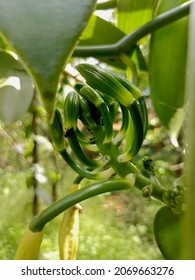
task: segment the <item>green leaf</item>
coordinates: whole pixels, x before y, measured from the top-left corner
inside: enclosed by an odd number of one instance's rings
[[[93,14],[91,17],[89,22],[85,30],[80,38],[79,46],[88,46],[99,45],[112,44],[117,42],[125,36],[125,33],[120,30],[115,26],[111,23]],[[101,57],[103,58],[97,57],[103,61],[104,61],[112,66],[120,68],[125,68],[125,65],[120,61],[113,58],[107,58]]]
[[[107,21],[93,14],[91,17],[85,30],[80,38],[79,46],[88,46],[99,45],[112,44],[116,43],[123,38],[126,34],[110,22]],[[134,55],[135,54],[133,58],[138,66],[140,66],[142,70],[146,70],[146,64],[144,60],[143,62],[143,57],[141,54],[141,50],[140,52],[139,47],[136,47],[134,51]],[[101,60],[104,61],[112,66],[120,68],[125,69],[128,64],[123,61],[122,58],[117,60],[102,57]],[[131,58],[128,58],[128,62],[129,60]]]
[[[17,77],[13,77],[17,79],[18,79],[19,89],[8,83],[7,85],[1,87],[1,84],[0,87],[0,119],[4,122],[8,124],[10,124],[20,119],[25,112],[27,111],[31,103],[34,89],[32,87],[32,83],[30,78],[25,74],[21,74]]]
[[[185,115],[185,109],[183,108],[178,108],[175,113],[171,119],[169,123],[169,133],[170,139],[172,143],[175,147],[179,147],[178,140],[178,136],[184,119]]]
[[[76,44],[81,33],[84,29],[94,8],[96,0],[54,0],[41,1],[39,0],[1,0],[0,9],[0,35],[9,42],[10,46],[14,49],[27,68],[33,79],[41,96],[45,108],[48,113],[48,117],[52,120],[55,103],[55,98],[60,74],[64,66],[71,54]]]
[[[176,137],[182,125],[184,114],[181,113],[184,106],[186,68],[186,64],[188,31],[188,18],[186,17],[158,30],[152,34],[150,46],[149,69],[150,79],[151,97],[154,108],[161,122],[169,131],[174,144],[176,142]],[[180,0],[171,1],[167,0],[160,0],[157,10],[157,15],[181,4],[186,1]],[[176,126],[174,124],[176,120]]]
[[[93,14],[91,17],[89,22],[85,30],[80,38],[79,46],[80,45],[97,45],[110,44],[115,43],[121,39],[122,39],[125,34],[125,33],[120,30],[111,23]]]
[[[13,75],[15,71],[15,67],[17,66],[17,62],[11,54],[4,51],[0,51],[0,80],[7,78],[12,75]]]
[[[24,72],[19,71],[16,69],[21,69],[19,62],[15,60],[13,56],[6,52],[0,50],[0,119],[4,122],[9,124],[14,122],[20,119],[23,114],[27,111],[31,103],[33,95],[34,89],[32,86],[32,82],[29,76]]]
[[[151,20],[153,16],[153,12],[154,0],[147,0],[149,1],[142,0],[136,1],[138,0],[119,0],[118,3],[118,7],[116,17],[117,15],[117,27],[126,34],[128,34],[132,33],[137,29]],[[138,70],[144,71],[148,68],[142,54],[141,51],[137,45],[136,47],[131,58]],[[140,43],[145,43],[148,38],[144,37],[137,43],[142,44]],[[126,65],[130,66],[129,69],[131,69],[131,73],[130,78],[134,71],[127,61]],[[131,63],[129,59],[130,65]]]
[[[134,0],[119,0],[118,3],[118,12],[117,16],[118,22],[117,27],[127,34],[132,32],[143,25],[144,24],[151,20],[153,16],[153,0],[146,0],[148,1],[142,0],[138,0],[140,1]]]
[[[179,260],[180,258],[181,240],[182,228],[181,226],[182,222],[182,218],[180,215],[176,215],[166,206],[161,208],[160,209],[157,213],[154,220],[154,233],[157,244],[162,254],[165,259],[174,260]]]

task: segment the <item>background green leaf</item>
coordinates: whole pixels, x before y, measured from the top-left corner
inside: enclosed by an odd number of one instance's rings
[[[16,61],[13,56],[6,52],[2,51],[0,51],[0,80],[7,78],[11,75],[13,75],[15,64],[16,66]]]
[[[152,0],[146,0],[148,1],[142,0],[138,0],[140,1],[134,0],[119,0],[118,3],[118,9],[117,18],[118,22],[117,24],[118,28],[122,30],[123,32],[127,34],[132,32],[136,29],[140,27],[144,24],[151,20],[153,16],[153,9],[154,1]]]
[[[85,30],[80,38],[79,46],[90,46],[99,45],[112,44],[116,43],[125,36],[125,33],[118,29],[115,25],[108,21],[103,19],[100,17],[93,14],[91,17],[89,22]],[[104,58],[106,57],[99,57],[97,58],[107,63],[112,66],[123,69],[126,68],[124,64],[118,58],[112,57]]]
[[[27,111],[31,103],[33,95],[34,89],[32,82],[30,78],[25,71],[21,71],[22,69],[20,64],[13,56],[6,52],[0,50],[0,119],[4,122],[8,124],[19,120],[22,115]]]
[[[48,113],[50,118],[52,117],[55,103],[55,98],[60,74],[63,68],[65,63],[71,54],[73,49],[76,44],[81,33],[85,27],[94,8],[96,0],[54,0],[41,1],[37,0],[2,0],[0,4],[0,35],[9,42],[10,46],[14,49],[26,66],[32,76],[37,87],[41,95],[44,106]]]
[[[20,89],[16,89],[15,87],[8,85],[9,86],[0,87],[0,119],[4,122],[8,124],[10,124],[20,119],[23,114],[27,111],[31,103],[33,95],[33,89],[31,85],[31,80],[27,75],[21,74],[20,77]]]
[[[121,39],[122,39],[125,34],[125,33],[120,30],[115,26],[111,23],[93,14],[91,17],[89,22],[85,30],[80,38],[79,46],[80,45],[97,45],[110,44],[115,43]]]
[[[182,124],[184,116],[183,106],[184,105],[186,66],[187,45],[188,29],[188,18],[186,17],[164,27],[152,34],[151,39],[150,47],[149,66],[151,97],[154,108],[162,124],[169,130],[172,142],[176,144],[176,139]],[[157,8],[157,14],[160,14],[181,4],[186,1],[180,0],[171,1],[167,0],[161,0]]]
[[[156,241],[161,252],[165,259],[174,260],[178,260],[180,259],[181,239],[181,225],[182,219],[180,215],[176,215],[166,206],[161,208],[160,209],[155,216],[154,225],[154,233],[156,240]]]

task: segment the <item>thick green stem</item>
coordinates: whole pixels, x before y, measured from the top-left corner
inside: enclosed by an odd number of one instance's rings
[[[186,16],[189,14],[190,8],[192,1],[186,3],[169,11],[158,16],[133,32],[127,35],[118,42],[113,44],[108,45],[92,46],[78,46],[74,51],[73,56],[76,57],[117,57],[121,55],[121,53],[129,53],[137,42],[142,38],[169,24]]]
[[[152,191],[150,195],[158,200],[163,202],[163,198],[162,200],[163,194],[168,190],[162,186],[154,181],[140,174],[138,174],[136,178],[135,185],[138,189],[142,190],[145,186],[151,186]]]
[[[78,203],[91,197],[99,195],[108,192],[128,190],[132,189],[134,186],[141,190],[146,186],[150,185],[152,188],[152,196],[161,201],[162,201],[162,197],[166,189],[160,186],[148,178],[138,174],[134,181],[134,176],[130,177],[130,176],[122,179],[118,179],[101,182],[87,187],[82,188],[70,194],[58,201],[53,204],[42,212],[36,217],[34,219],[30,224],[30,228],[33,232],[37,232],[42,230],[46,224],[58,215],[67,209]],[[78,181],[80,182],[81,177]]]
[[[30,225],[30,229],[34,232],[37,232],[42,230],[46,224],[62,212],[64,211],[75,204],[94,196],[107,192],[126,190],[133,188],[133,184],[130,180],[126,179],[119,179],[117,180],[111,181],[111,180],[86,187],[82,188],[81,189],[70,194],[53,204],[42,212],[36,217],[34,219]]]

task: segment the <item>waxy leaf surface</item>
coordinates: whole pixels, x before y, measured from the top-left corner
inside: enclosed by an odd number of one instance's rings
[[[42,0],[0,0],[0,35],[8,42],[10,46],[19,56],[33,78],[42,99],[42,101],[50,119],[52,119],[55,102],[55,98],[60,74],[67,60],[71,54],[80,36],[86,25],[93,10],[96,1],[92,0]]]

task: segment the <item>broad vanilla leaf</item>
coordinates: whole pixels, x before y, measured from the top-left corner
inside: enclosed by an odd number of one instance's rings
[[[100,45],[111,44],[116,43],[125,36],[125,33],[120,30],[114,25],[110,22],[109,22],[94,14],[91,17],[85,30],[80,38],[80,41],[78,46],[87,46]],[[123,63],[118,60],[114,60],[113,58],[109,58],[101,57],[98,56],[98,59],[100,59],[110,65],[119,68],[125,68]]]
[[[71,54],[77,42],[79,37],[84,29],[94,8],[96,0],[42,0],[0,0],[0,34],[9,44],[18,55],[26,67],[33,79],[39,92],[44,106],[48,114],[50,121],[52,120],[55,103],[56,92],[61,71]]]
[[[175,215],[167,206],[163,206],[165,207],[160,208],[155,217],[154,222],[154,233],[157,244],[164,258],[170,260],[179,260],[181,257],[181,248],[182,226],[182,221],[183,219],[181,215]]]
[[[117,5],[117,11],[116,15],[117,23],[117,27],[126,34],[132,33],[139,28],[151,20],[153,16],[153,10],[154,0],[138,0],[140,1],[134,0],[118,0]],[[132,56],[130,61],[128,57],[126,59],[123,55],[123,62],[129,66],[126,73],[128,78],[132,80],[133,82],[137,83],[137,74],[135,70],[138,69],[141,71],[147,71],[147,65],[140,49],[138,45],[136,48]],[[142,44],[148,41],[149,36],[147,36],[139,40],[138,44]]]
[[[115,26],[111,23],[93,14],[90,19],[87,26],[80,39],[79,45],[97,45],[110,44],[115,43],[121,39],[125,36],[125,33],[120,30]]]
[[[132,32],[136,30],[138,28],[152,19],[153,15],[153,10],[154,0],[146,0],[148,1],[142,0],[138,0],[140,1],[134,0],[118,0],[117,22],[117,24],[118,28],[127,34]]]
[[[149,56],[149,67],[151,95],[153,106],[162,124],[168,129],[172,143],[176,146],[178,145],[177,141],[177,137],[182,125],[185,113],[184,105],[185,101],[185,89],[186,67],[187,46],[188,36],[188,17],[185,17],[160,29],[152,34],[151,38]],[[158,5],[156,15],[158,15],[184,3],[184,0],[176,0],[172,1],[168,0],[161,0]]]

